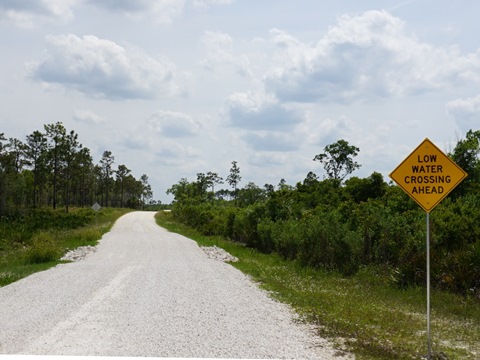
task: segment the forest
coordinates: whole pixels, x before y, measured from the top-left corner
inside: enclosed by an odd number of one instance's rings
[[[324,147],[324,152],[314,156],[313,160],[323,166],[325,176],[321,179],[312,172],[294,185],[289,185],[281,178],[278,185],[266,184],[262,187],[250,182],[240,188],[242,177],[238,163],[233,160],[230,172],[225,179],[214,172],[198,173],[194,182],[183,178],[166,191],[173,196],[172,213],[176,218],[208,235],[218,235],[266,253],[275,252],[285,259],[295,261],[304,266],[340,272],[346,276],[354,274],[362,267],[368,266],[388,277],[391,283],[398,287],[424,286],[426,277],[425,212],[397,186],[375,171],[365,179],[351,175],[362,165],[354,161],[360,150],[343,139]],[[114,166],[116,160],[110,151],[104,151],[99,163],[95,164],[89,150],[81,144],[75,132],[66,130],[61,122],[44,125],[43,131],[35,131],[22,141],[0,134],[0,222],[5,224],[51,208],[68,213],[70,207],[86,208],[97,202],[103,207],[110,207],[139,209],[152,202],[152,191],[145,173],[137,180],[125,164]],[[447,155],[469,175],[430,213],[432,285],[437,288],[480,299],[480,130],[470,130]],[[232,190],[217,187],[226,182]]]
[[[262,187],[250,182],[240,189],[239,185],[242,179],[239,164],[233,160],[229,175],[225,179],[214,172],[198,173],[194,182],[183,178],[166,191],[173,196],[172,213],[175,218],[207,235],[221,236],[265,253],[275,252],[285,259],[296,261],[302,266],[336,271],[347,276],[355,274],[363,267],[370,267],[389,280],[392,285],[402,288],[426,285],[426,216],[424,211],[400,188],[376,171],[366,178],[351,176],[361,165],[354,161],[360,150],[343,139],[324,147],[324,151],[312,159],[322,165],[326,175],[321,179],[312,172],[293,186],[281,179],[278,185],[266,184]],[[430,214],[431,283],[435,288],[480,299],[480,130],[470,130],[447,155],[467,173],[468,177],[453,190]],[[225,182],[232,188],[215,191],[215,187]]]
[[[23,141],[13,138],[6,138],[5,133],[0,133],[0,219],[20,216],[31,209],[46,208],[64,208],[67,214],[70,207],[91,207],[96,201],[103,207],[125,207],[137,209],[151,202],[153,194],[145,173],[138,180],[131,174],[131,170],[124,164],[115,165],[115,158],[111,151],[104,151],[98,164],[94,163],[90,150],[82,145],[75,131],[68,131],[60,121],[56,123],[44,125],[42,130],[33,131]]]

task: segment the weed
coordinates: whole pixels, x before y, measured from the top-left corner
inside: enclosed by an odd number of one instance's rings
[[[98,213],[96,221],[92,209],[71,209],[70,214],[64,214],[60,211],[47,210],[43,209],[33,211],[23,218],[9,219],[1,219],[0,224],[0,286],[4,286],[27,276],[35,272],[45,270],[60,263],[61,256],[69,250],[86,245],[96,245],[103,234],[109,231],[116,219],[130,210],[105,208]]]
[[[31,264],[36,264],[45,263],[57,260],[60,258],[62,251],[61,247],[59,245],[55,240],[50,233],[42,231],[34,236],[32,240],[32,244],[26,253],[26,263]]]

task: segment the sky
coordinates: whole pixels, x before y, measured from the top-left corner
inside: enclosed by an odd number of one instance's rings
[[[471,129],[480,130],[480,2],[473,0],[342,0],[336,1],[300,0],[0,0],[0,134],[25,141],[26,136],[48,124],[62,122],[66,129],[78,133],[80,142],[90,149],[96,164],[105,150],[111,151],[117,165],[125,164],[137,179],[146,173],[156,199],[168,204],[172,199],[165,191],[183,178],[195,182],[198,173],[216,172],[225,179],[236,160],[242,178],[239,188],[251,182],[262,188],[265,184],[277,185],[283,178],[290,186],[302,181],[311,170],[322,179],[326,174],[322,165],[312,159],[328,145],[342,139],[361,149],[355,160],[362,166],[351,175],[364,178],[378,171],[390,182],[388,175],[427,137],[446,153]]]

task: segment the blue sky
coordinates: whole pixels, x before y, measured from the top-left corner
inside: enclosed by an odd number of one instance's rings
[[[105,149],[113,153],[117,165],[126,164],[138,179],[144,172],[148,175],[155,199],[170,202],[165,190],[182,178],[194,181],[197,173],[213,171],[226,179],[233,160],[237,161],[242,178],[241,187],[252,181],[260,187],[267,183],[276,185],[283,177],[290,186],[303,179],[310,170],[322,178],[325,174],[321,165],[312,159],[328,145],[342,138],[361,149],[356,160],[363,166],[352,175],[365,177],[376,171],[387,176],[426,136],[446,152],[470,129],[480,130],[480,46],[478,42],[480,5],[477,1],[411,0],[398,1],[236,0],[0,0],[0,92],[2,103],[0,109],[1,133],[21,140],[45,124],[61,121],[68,130],[75,130],[84,146],[90,148],[97,163]]]

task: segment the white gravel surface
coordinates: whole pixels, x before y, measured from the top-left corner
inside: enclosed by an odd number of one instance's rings
[[[104,236],[95,252],[90,251],[83,260],[61,265],[47,271],[35,274],[0,289],[0,354],[13,354],[153,357],[207,358],[244,358],[341,359],[327,342],[314,335],[312,329],[295,321],[293,313],[288,307],[273,300],[243,274],[230,265],[210,258],[195,242],[179,235],[170,233],[156,225],[153,212],[133,212],[120,218],[109,233]]]

